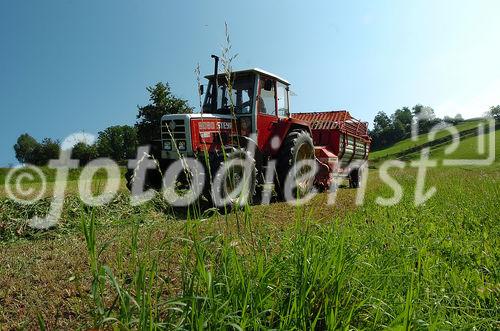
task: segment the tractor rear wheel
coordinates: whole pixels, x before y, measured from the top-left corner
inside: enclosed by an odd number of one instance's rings
[[[279,198],[284,199],[286,198],[285,190],[286,192],[285,184],[288,177],[293,178],[296,182],[292,183],[293,187],[292,191],[293,197],[302,197],[306,195],[312,190],[314,182],[314,178],[309,178],[306,176],[300,176],[309,171],[306,166],[299,168],[295,166],[302,161],[313,161],[314,163],[315,158],[313,141],[309,132],[302,130],[293,130],[286,136],[279,153],[277,163],[277,186],[278,190],[277,191]]]

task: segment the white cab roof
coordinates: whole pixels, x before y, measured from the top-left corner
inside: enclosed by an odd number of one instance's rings
[[[233,74],[237,75],[239,74],[256,73],[261,74],[275,78],[279,81],[287,85],[291,84],[286,80],[277,75],[274,74],[259,68],[250,68],[252,69],[247,69],[243,70],[233,71]],[[213,75],[208,75],[204,77],[208,79],[209,79],[213,77]],[[224,75],[221,73],[219,73],[219,76]]]

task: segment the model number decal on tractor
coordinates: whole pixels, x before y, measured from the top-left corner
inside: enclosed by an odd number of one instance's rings
[[[217,127],[217,130],[231,130],[232,128],[232,123],[230,122],[200,122],[198,125],[199,130],[207,131],[210,130],[215,130]]]
[[[200,122],[198,126],[200,130],[214,130],[215,128],[215,123],[213,122]]]
[[[232,123],[230,122],[218,122],[217,124],[217,128],[220,130],[231,130],[232,128]]]

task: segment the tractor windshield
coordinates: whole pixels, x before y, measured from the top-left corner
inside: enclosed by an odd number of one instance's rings
[[[203,107],[203,113],[231,114],[234,110],[234,114],[252,114],[254,89],[254,76],[236,77],[229,87],[224,77],[219,76],[219,79],[217,93],[217,102],[215,110],[212,107],[212,103],[214,98],[212,88],[213,90],[213,79],[211,79],[207,90],[207,95]]]

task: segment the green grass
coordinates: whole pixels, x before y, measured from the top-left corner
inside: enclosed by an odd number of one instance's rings
[[[1,207],[2,230],[10,229],[0,246],[0,328],[32,328],[44,325],[49,329],[66,328],[171,329],[378,329],[388,327],[395,329],[493,329],[500,327],[500,275],[498,267],[500,254],[500,188],[500,172],[494,167],[469,169],[450,168],[430,170],[426,186],[435,185],[438,192],[423,206],[414,206],[413,201],[416,170],[408,168],[394,171],[393,175],[403,185],[404,195],[400,204],[383,208],[374,203],[377,196],[389,197],[393,192],[377,176],[375,171],[371,171],[365,205],[356,207],[354,203],[355,190],[340,189],[336,206],[326,206],[326,194],[317,195],[305,208],[295,208],[282,203],[254,207],[225,216],[209,211],[200,216],[195,209],[181,215],[157,199],[143,206],[128,206],[126,194],[120,194],[110,206],[101,208],[84,208],[75,197],[68,197],[61,224],[54,230],[34,233],[23,230],[23,211],[3,200]],[[47,207],[41,202],[32,209]]]
[[[293,207],[283,203],[249,207],[223,216],[212,209],[202,211],[196,206],[187,210],[171,208],[159,196],[142,206],[130,206],[128,193],[122,191],[107,207],[86,208],[70,189],[61,220],[55,229],[38,232],[27,227],[25,220],[33,215],[46,213],[50,200],[46,198],[31,206],[20,206],[4,198],[0,202],[0,328],[78,329],[99,328],[154,330],[159,329],[382,329],[500,329],[500,165],[497,151],[495,164],[487,167],[442,167],[429,169],[425,187],[435,186],[437,191],[424,205],[414,206],[416,168],[392,169],[391,174],[403,187],[403,197],[399,204],[383,208],[375,203],[377,197],[390,197],[394,192],[379,178],[376,170],[370,170],[365,202],[361,207],[354,205],[356,190],[340,189],[334,206],[327,205],[327,194],[319,194],[304,207]],[[443,152],[450,142],[430,145],[431,159],[458,158],[477,158],[477,136],[462,137],[458,150],[449,156]],[[419,151],[404,153],[404,159],[413,160],[419,156]],[[500,144],[497,130],[496,145]],[[397,153],[408,151],[400,148]]]
[[[485,136],[481,136],[481,138],[485,138],[484,141],[485,142],[484,147],[485,154],[478,153],[478,136],[468,137],[461,139],[459,144],[457,150],[450,154],[446,154],[445,150],[449,145],[449,143],[437,145],[430,148],[430,158],[441,159],[484,159],[487,157],[489,145],[490,137],[494,134],[495,146],[495,157],[497,160],[500,159],[500,130],[496,130],[496,131]],[[408,155],[411,158],[418,158],[420,153],[413,153]]]
[[[447,142],[433,145],[429,147],[429,159],[441,161],[446,159],[451,160],[459,159],[468,160],[485,160],[489,155],[490,137],[494,136],[495,145],[494,154],[496,162],[491,166],[498,168],[500,167],[498,160],[500,160],[500,130],[497,130],[492,133],[487,134],[484,136],[480,136],[484,143],[484,153],[479,153],[478,144],[478,136],[472,136],[462,137],[456,150],[450,153],[447,152],[447,148],[450,147],[450,141]],[[407,160],[418,160],[421,156],[421,151],[417,150],[417,151],[408,152],[398,159]],[[374,161],[375,167],[381,161]],[[438,163],[439,166],[442,163]]]
[[[422,134],[418,135],[416,141],[412,141],[411,138],[405,139],[387,148],[381,150],[370,152],[370,160],[388,159],[393,158],[398,154],[404,153],[406,151],[412,148],[417,148],[428,142],[428,134]],[[481,121],[477,120],[470,120],[458,124],[454,127],[460,132],[475,129]],[[447,131],[440,131],[436,134],[435,139],[438,139],[450,136],[450,133]]]
[[[22,168],[15,172],[15,175],[11,177],[10,183],[14,190],[16,180],[21,174],[25,174],[27,173],[33,175],[32,179],[28,179],[26,178],[21,181],[21,186],[24,190],[29,189],[33,189],[33,194],[25,196],[21,195],[17,196],[22,199],[27,199],[39,193],[42,189],[42,181],[38,174],[37,174],[30,169]],[[56,170],[46,167],[40,167],[46,181],[46,190],[43,196],[46,197],[52,196],[53,189],[56,182]],[[81,174],[82,168],[76,169],[69,169],[66,188],[67,193],[75,194],[78,193],[78,181]],[[93,190],[97,191],[101,185],[107,178],[107,174],[105,170],[99,169],[95,174],[93,178]],[[0,197],[5,197],[7,194],[5,184],[8,172],[12,169],[4,168],[0,168]],[[122,191],[126,190],[125,183],[122,183],[120,189]],[[122,167],[120,169],[122,177],[126,170],[126,168]]]
[[[43,166],[45,167],[40,167],[48,183],[49,182],[54,182],[55,180],[56,170]],[[5,185],[6,178],[8,173],[11,169],[7,168],[0,168],[0,185]],[[70,169],[69,173],[68,180],[72,181],[77,180],[80,174],[81,170],[79,169]],[[35,177],[33,182],[39,182],[40,178],[39,177]],[[25,171],[33,174],[33,172],[28,170],[27,170]],[[13,181],[15,180],[16,176],[14,176]],[[98,174],[101,175],[101,173]]]

